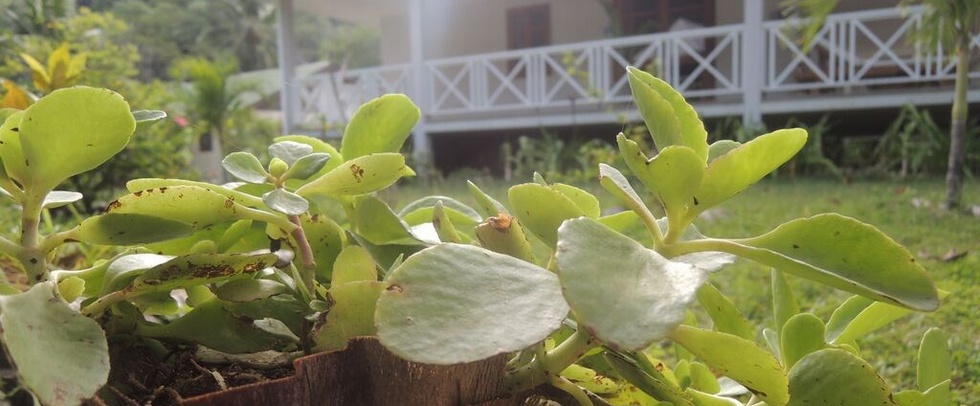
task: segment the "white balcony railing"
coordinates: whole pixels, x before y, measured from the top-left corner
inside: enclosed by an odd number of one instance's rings
[[[921,8],[912,8],[905,12],[892,8],[831,15],[816,35],[813,46],[805,52],[790,32],[800,22],[791,20],[771,21],[764,23],[765,44],[760,44],[766,72],[741,72],[741,59],[747,55],[744,40],[747,27],[743,24],[731,25],[425,61],[418,79],[412,65],[394,65],[354,70],[306,78],[300,85],[301,123],[317,125],[323,119],[335,120],[347,118],[362,102],[385,93],[397,92],[409,94],[429,117],[437,118],[470,113],[497,113],[501,115],[534,109],[562,108],[571,105],[597,105],[629,102],[630,94],[624,66],[639,66],[666,80],[691,99],[737,98],[744,90],[745,74],[764,75],[762,96],[806,90],[841,89],[848,90],[875,85],[904,84],[953,80],[955,67],[943,49],[931,53],[911,42],[909,36],[921,22]],[[973,66],[970,77],[980,78],[980,66]],[[972,39],[971,47],[980,48],[980,35]]]

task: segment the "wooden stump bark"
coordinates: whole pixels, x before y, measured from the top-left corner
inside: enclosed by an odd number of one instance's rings
[[[296,371],[295,376],[234,388],[183,400],[182,405],[189,406],[278,404],[285,405],[356,405],[361,406],[380,405],[424,406],[449,405],[514,406],[525,404],[525,396],[509,396],[502,391],[506,357],[502,355],[486,360],[467,364],[440,366],[422,364],[406,361],[394,355],[372,338],[360,338],[351,341],[346,350],[311,355],[297,359],[294,363]]]

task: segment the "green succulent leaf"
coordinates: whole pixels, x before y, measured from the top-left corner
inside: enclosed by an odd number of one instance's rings
[[[65,206],[75,202],[83,198],[81,193],[69,191],[53,191],[48,193],[41,206],[46,209],[51,209]]]
[[[687,307],[694,299],[697,291],[705,280],[706,273],[693,265],[670,261],[657,253],[591,219],[580,218],[564,222],[558,231],[559,242],[556,256],[559,276],[565,297],[577,316],[580,325],[611,347],[638,351],[663,336],[683,321]]]
[[[289,231],[296,227],[283,216],[246,207],[236,202],[235,198],[223,195],[209,189],[197,186],[178,185],[134,192],[121,197],[109,204],[105,214],[137,214],[162,218],[187,224],[195,229],[199,229],[218,223],[242,219],[249,219],[267,222]]]
[[[817,351],[808,355],[795,364],[789,372],[789,388],[791,395],[787,406],[865,406],[872,405],[891,406],[896,405],[891,396],[890,389],[870,364],[859,357],[846,351],[832,348]]]
[[[311,216],[301,216],[301,223],[311,247],[317,265],[316,269],[317,279],[324,283],[332,279],[332,271],[337,257],[348,243],[348,236],[347,231],[329,217],[322,215],[315,215]]]
[[[163,111],[157,110],[133,110],[132,113],[134,120],[137,124],[150,123],[154,123],[159,121],[167,117],[167,113]]]
[[[239,203],[249,207],[258,207],[263,205],[261,198],[255,195],[248,194],[241,191],[222,186],[214,185],[209,183],[179,179],[161,178],[141,178],[128,181],[126,185],[128,191],[132,193],[153,189],[158,189],[163,187],[180,186],[194,186],[211,191],[232,199]]]
[[[25,164],[26,160],[24,154],[21,144],[20,126],[24,111],[16,111],[8,117],[0,128],[0,159],[2,161],[6,175],[23,185],[28,183],[29,172]]]
[[[240,151],[231,153],[222,160],[222,165],[224,169],[237,178],[250,183],[264,183],[269,179],[269,175],[257,157],[250,153]]]
[[[771,271],[771,284],[775,329],[781,331],[787,320],[800,312],[799,306],[784,273],[774,268]]]
[[[291,166],[300,159],[312,153],[313,153],[313,146],[295,141],[284,140],[282,141],[278,141],[268,147],[268,150],[271,157],[278,158]]]
[[[758,346],[752,341],[730,334],[681,325],[672,331],[669,337],[720,373],[738,382],[771,404],[780,405],[785,404],[790,398],[786,373],[773,355]]]
[[[906,249],[875,228],[851,218],[835,214],[823,214],[807,218],[790,221],[762,236],[734,241],[751,248],[737,254],[777,268],[783,271],[874,299],[917,310],[932,311],[939,306],[939,297],[933,283],[924,270]]]
[[[42,98],[25,110],[19,128],[20,139],[26,166],[30,168],[30,182],[36,190],[51,190],[69,177],[94,169],[122,150],[128,142],[135,129],[136,124],[128,104],[120,95],[108,90],[78,86],[54,91]]]
[[[569,310],[561,295],[561,288],[555,274],[526,262],[469,245],[442,244],[424,250],[409,257],[388,276],[387,285],[377,303],[376,322],[380,342],[395,354],[408,360],[433,364],[453,364],[481,360],[498,354],[521,350],[541,341],[560,327]]]
[[[742,144],[736,141],[732,140],[722,139],[724,140],[719,140],[713,143],[709,146],[709,152],[708,159],[707,163],[710,165],[714,160],[726,154],[742,145]]]
[[[668,83],[634,67],[628,67],[628,78],[635,102],[649,130],[658,149],[662,150],[668,146],[677,145],[687,146],[696,152],[702,162],[706,161],[708,155],[707,134],[704,126],[693,107],[685,100],[681,94],[671,87]]]
[[[644,175],[639,176],[662,203],[670,221],[672,227],[687,227],[684,218],[689,209],[699,205],[695,195],[698,191],[705,172],[705,164],[703,158],[690,148],[682,146],[669,146],[664,149],[644,166]]]
[[[599,201],[595,196],[584,190],[573,186],[561,183],[554,183],[549,186],[563,195],[576,204],[586,217],[597,218],[601,215],[601,211]]]
[[[352,117],[346,128],[341,145],[341,152],[344,158],[348,160],[376,153],[393,153],[399,151],[420,117],[420,110],[407,96],[400,94],[388,94],[372,100],[362,105]]]
[[[834,312],[828,325],[827,337],[828,341],[837,344],[850,343],[896,320],[912,313],[910,309],[881,302],[872,301],[863,297],[850,299]]]
[[[397,215],[409,224],[414,225],[432,221],[433,215],[433,208],[437,203],[441,203],[448,217],[456,224],[464,226],[471,226],[477,224],[482,220],[480,215],[476,210],[457,200],[446,196],[428,196],[419,199],[408,204],[399,211]]]
[[[809,313],[801,313],[790,318],[784,326],[780,335],[781,356],[784,361],[785,368],[790,368],[798,361],[809,354],[827,347],[827,343],[824,341],[825,327],[822,321],[817,317]]]
[[[222,300],[234,302],[246,302],[268,298],[272,296],[288,292],[287,287],[283,284],[274,280],[264,279],[236,279],[227,282],[218,287],[215,291],[215,295]]]
[[[404,176],[414,176],[415,174],[405,163],[405,157],[398,153],[375,153],[354,158],[333,169],[329,172],[296,190],[297,195],[308,197],[314,195],[323,195],[331,197],[362,195],[377,191],[388,187]]]
[[[119,291],[131,285],[132,281],[142,274],[147,270],[164,263],[174,258],[175,256],[144,253],[121,256],[112,261],[106,269],[102,287],[102,294],[108,294],[112,292]]]
[[[366,248],[354,245],[343,248],[333,265],[333,270],[331,282],[332,285],[338,285],[351,282],[372,281],[378,281],[377,265]]]
[[[309,178],[320,171],[329,162],[331,155],[324,153],[311,153],[296,160],[282,177],[284,180],[293,179],[297,179],[304,180]]]
[[[305,213],[309,208],[309,203],[305,198],[284,189],[277,188],[263,195],[263,200],[268,207],[278,212],[288,215],[299,215]]]
[[[760,136],[731,150],[712,161],[705,171],[703,179],[694,198],[695,206],[691,208],[690,218],[734,196],[757,182],[793,157],[806,143],[807,135],[804,129],[787,129],[774,132]]]
[[[81,223],[75,237],[79,241],[92,244],[109,245],[129,245],[150,243],[168,240],[192,234],[196,229],[192,226],[183,222],[142,214],[131,214],[108,213],[88,218]]]
[[[711,318],[714,325],[714,329],[718,331],[735,335],[752,341],[755,337],[754,328],[742,314],[727,297],[722,294],[713,284],[706,283],[698,290],[697,297],[698,301]]]
[[[626,355],[608,351],[603,353],[603,357],[617,373],[630,383],[647,394],[657,399],[669,402],[676,406],[694,406],[695,404],[691,396],[656,369],[651,370],[642,368],[636,360]],[[645,356],[641,354],[637,356]]]
[[[557,230],[563,221],[582,216],[586,214],[575,202],[554,188],[536,183],[526,183],[511,187],[508,192],[509,200],[516,216],[523,225],[550,247],[554,247],[557,242]]]
[[[622,201],[631,210],[644,221],[652,235],[658,237],[662,237],[661,227],[658,224],[656,218],[636,192],[622,173],[618,170],[605,164],[599,163],[599,179],[600,183],[604,188]]]
[[[393,212],[387,204],[374,196],[360,196],[355,202],[354,223],[356,227],[355,232],[360,236],[377,245],[400,244],[416,244],[421,240],[411,232],[411,228]]]
[[[500,212],[507,213],[506,209],[502,204],[485,193],[471,181],[467,181],[468,188],[477,203],[477,207],[484,218],[497,216]]]
[[[379,296],[384,288],[384,284],[377,281],[353,281],[331,286],[328,295],[332,304],[321,327],[314,334],[315,347],[316,351],[325,351],[340,350],[346,347],[348,341],[352,338],[360,336],[374,336],[377,330],[374,321],[374,317]]]
[[[28,292],[0,297],[0,335],[7,356],[15,367],[18,379],[43,405],[76,405],[93,396],[107,381],[109,373],[109,355],[106,337],[98,323],[76,312],[57,296],[55,282],[47,282],[34,285]]]
[[[216,350],[228,353],[252,353],[269,350],[282,350],[292,345],[293,341],[290,337],[266,331],[253,323],[262,319],[251,316],[239,315],[225,308],[225,302],[214,298],[198,305],[191,311],[167,324],[152,324],[148,322],[138,322],[136,333],[145,337],[175,339],[197,343]],[[255,301],[265,303],[268,301]]]
[[[952,365],[952,359],[948,347],[948,337],[943,331],[937,328],[930,328],[924,335],[921,342],[918,355],[917,376],[917,388],[922,391],[933,391],[942,392],[944,389],[935,389],[936,386],[945,383],[945,396],[939,395],[947,401],[943,403],[931,403],[936,406],[950,404],[948,392]]]

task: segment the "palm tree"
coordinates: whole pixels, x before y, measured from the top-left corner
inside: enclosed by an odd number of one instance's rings
[[[944,206],[948,211],[960,205],[964,170],[964,163],[967,139],[968,105],[967,92],[969,84],[968,72],[971,59],[971,38],[980,28],[980,0],[903,0],[898,3],[901,7],[922,4],[925,8],[922,23],[914,34],[914,38],[918,43],[934,50],[941,45],[945,49],[953,49],[951,56],[956,61],[954,89],[954,98],[951,113],[950,146],[946,178],[946,194]],[[807,45],[824,21],[840,0],[788,0],[783,3],[784,8],[813,18],[808,28],[804,30],[803,40]]]
[[[944,206],[947,210],[955,208],[960,204],[964,171],[964,165],[968,116],[968,105],[967,92],[969,84],[968,72],[970,68],[971,53],[970,42],[972,37],[980,27],[980,0],[922,0],[926,8],[921,28],[917,33],[917,42],[931,46],[941,45],[946,49],[954,49],[953,56],[956,60],[954,98],[951,113],[950,147],[946,177],[946,195]],[[903,4],[913,3],[909,0],[904,0]]]

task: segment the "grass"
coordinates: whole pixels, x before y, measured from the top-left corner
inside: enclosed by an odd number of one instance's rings
[[[968,400],[980,398],[980,325],[975,318],[980,306],[980,287],[977,283],[980,269],[980,218],[964,211],[946,212],[938,207],[944,195],[944,185],[941,179],[928,180],[856,182],[845,185],[835,181],[805,180],[765,181],[751,188],[698,221],[697,225],[705,235],[721,237],[745,237],[761,234],[788,220],[828,212],[834,212],[853,217],[876,226],[916,255],[940,288],[951,293],[937,312],[913,314],[867,336],[859,342],[864,355],[897,390],[914,388],[917,349],[923,333],[930,327],[940,327],[949,335],[954,364],[952,387],[956,404],[967,404]],[[745,315],[760,326],[770,326],[769,270],[749,261],[741,261],[728,269],[713,276],[712,282],[732,299]],[[826,320],[832,312],[849,294],[800,279],[793,279],[792,284],[804,311],[811,312]],[[439,182],[426,186],[414,185],[402,186],[384,196],[396,210],[419,197],[433,194],[452,196],[466,203],[473,204],[463,180]],[[475,182],[498,200],[506,201],[506,184],[490,179],[482,179]],[[964,193],[965,206],[980,205],[980,182],[974,180],[967,183]],[[594,182],[583,186],[598,196],[604,207],[618,204]],[[940,258],[951,250],[969,253],[960,259],[947,262]]]

